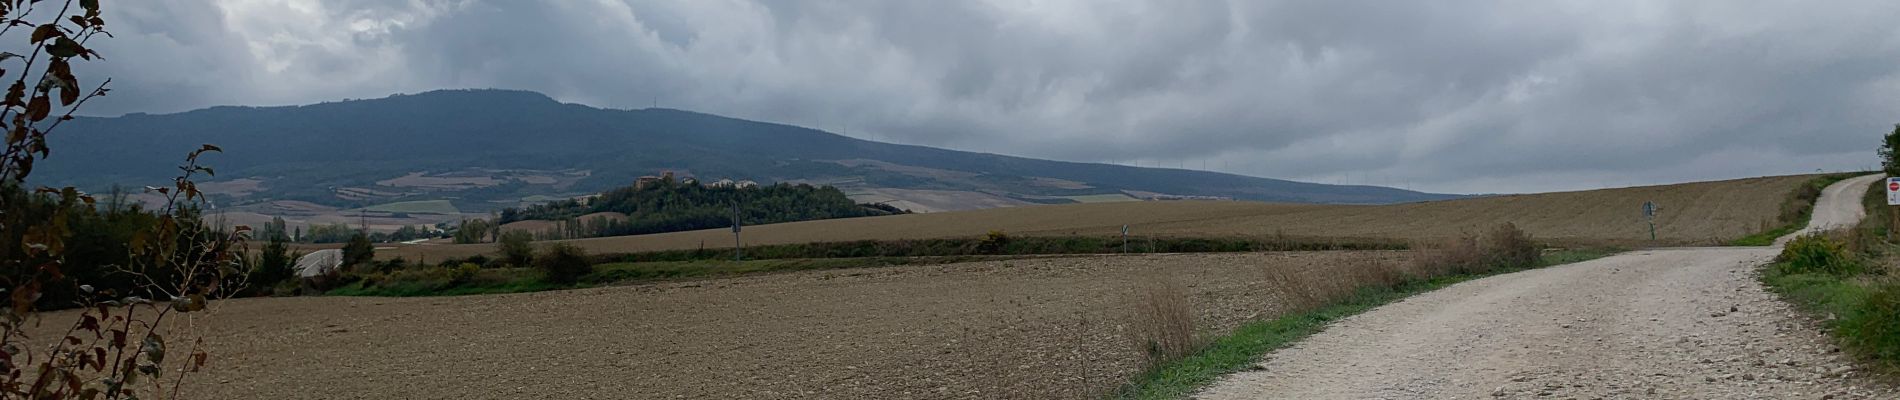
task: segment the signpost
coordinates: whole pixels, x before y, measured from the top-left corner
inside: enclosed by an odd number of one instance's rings
[[[1900,177],[1888,177],[1886,182],[1887,192],[1887,203],[1890,207],[1890,214],[1895,221],[1900,221],[1900,209],[1894,209],[1894,206],[1900,206]],[[1893,229],[1889,228],[1887,234],[1887,240],[1892,241]],[[1889,227],[1900,227],[1900,223],[1890,223]]]
[[[1656,236],[1655,225],[1654,218],[1658,209],[1658,208],[1652,201],[1644,201],[1642,208],[1643,215],[1649,226],[1650,236],[1650,241],[1656,241]]]
[[[742,258],[743,252],[743,243],[740,238],[741,227],[742,221],[740,217],[740,209],[736,201],[732,205],[732,226],[731,228],[735,238],[735,251],[734,260],[738,261]]]
[[[1900,206],[1900,177],[1889,177],[1887,180],[1887,204],[1890,206]]]

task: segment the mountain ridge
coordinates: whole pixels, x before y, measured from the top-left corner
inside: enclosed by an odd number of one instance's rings
[[[131,113],[116,117],[80,117],[52,136],[54,149],[86,149],[54,153],[42,163],[39,183],[97,188],[115,183],[131,186],[162,180],[185,152],[203,143],[218,144],[226,151],[207,160],[221,172],[216,181],[255,179],[258,187],[243,193],[222,193],[231,204],[289,199],[341,207],[430,198],[453,198],[466,207],[479,210],[508,206],[506,199],[536,196],[574,196],[625,186],[639,176],[670,170],[689,176],[848,186],[869,197],[967,193],[1004,202],[1038,203],[1069,202],[1079,196],[1148,195],[1242,199],[1275,202],[1372,204],[1424,201],[1461,197],[1373,186],[1321,184],[1203,171],[1049,160],[865,140],[816,129],[667,108],[611,109],[561,102],[538,92],[496,89],[448,89],[378,98],[278,106],[220,106],[168,114]],[[440,183],[460,179],[468,187],[455,191]],[[394,180],[417,173],[412,182]]]

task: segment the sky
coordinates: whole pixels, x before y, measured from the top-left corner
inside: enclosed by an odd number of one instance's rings
[[[113,94],[87,106],[86,114],[169,113],[217,105],[289,105],[456,88],[500,88],[539,91],[562,101],[619,109],[659,106],[816,128],[865,139],[1060,160],[1187,168],[1326,183],[1370,184],[1449,193],[1536,192],[1872,168],[1879,137],[1900,121],[1900,4],[1881,0],[1801,1],[1471,1],[1075,0],[917,1],[858,0],[524,1],[498,0],[141,0],[107,2],[105,18],[114,37],[90,43],[107,61],[77,65],[83,76],[113,77]]]

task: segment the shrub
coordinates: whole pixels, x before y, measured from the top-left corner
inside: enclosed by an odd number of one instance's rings
[[[523,231],[511,231],[501,234],[498,246],[501,258],[511,265],[517,267],[531,267],[534,257],[533,234]]]
[[[392,259],[374,263],[379,271],[386,273],[405,269],[409,267],[409,265],[405,259],[400,257]]]
[[[1846,231],[1845,243],[1851,252],[1857,254],[1872,254],[1885,247],[1886,222],[1887,218],[1883,216],[1875,217],[1871,215],[1863,219],[1850,229]]]
[[[1856,347],[1874,358],[1892,363],[1900,360],[1900,282],[1888,280],[1871,286],[1863,304],[1843,319],[1839,327],[1841,335],[1849,345]]]
[[[487,255],[477,254],[464,258],[448,258],[441,261],[436,265],[441,267],[450,268],[458,266],[465,263],[472,264],[483,267],[488,267],[491,261]]]
[[[1819,273],[1834,275],[1845,275],[1860,272],[1860,265],[1852,256],[1845,244],[1823,235],[1805,235],[1790,241],[1776,259],[1776,272],[1783,274]]]
[[[1429,275],[1452,273],[1466,273],[1475,272],[1478,267],[1483,264],[1483,256],[1476,237],[1468,236],[1433,243],[1427,243],[1416,246],[1414,262],[1417,269],[1425,271]]]
[[[534,265],[544,273],[544,279],[550,283],[563,284],[571,284],[577,282],[579,278],[593,272],[593,266],[585,251],[577,246],[565,243],[556,243],[548,246]]]
[[[362,263],[368,262],[374,259],[374,248],[367,236],[359,233],[352,237],[342,250],[343,251],[344,267],[346,269]]]
[[[269,296],[280,297],[295,296],[299,294],[301,287],[300,283],[294,280],[285,280],[277,283],[270,288]]]
[[[469,263],[462,263],[453,267],[447,268],[447,273],[449,281],[452,286],[460,285],[468,283],[473,280],[482,268],[480,265]]]
[[[999,230],[991,230],[977,244],[977,249],[979,253],[988,254],[1003,254],[1012,240],[1012,238],[1006,233]]]
[[[1486,239],[1486,246],[1484,250],[1489,256],[1489,261],[1492,267],[1510,269],[1527,268],[1536,265],[1542,261],[1542,249],[1534,243],[1528,234],[1513,224],[1507,222],[1494,228]]]
[[[296,259],[289,250],[286,237],[273,235],[263,248],[254,269],[250,272],[249,283],[261,294],[272,294],[274,286],[296,275],[292,270]]]
[[[1510,223],[1505,223],[1495,227],[1483,235],[1469,235],[1433,244],[1420,245],[1412,270],[1427,275],[1450,273],[1472,274],[1504,270],[1529,268],[1542,262],[1542,250],[1527,233]]]
[[[1862,305],[1841,319],[1839,326],[1841,337],[1845,337],[1848,344],[1869,356],[1888,362],[1895,362],[1900,359],[1900,282],[1887,281],[1874,284],[1868,288],[1868,296]]]

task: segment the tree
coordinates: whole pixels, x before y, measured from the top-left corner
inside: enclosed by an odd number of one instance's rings
[[[902,213],[900,209],[886,205],[860,205],[837,188],[782,184],[751,189],[663,183],[655,185],[628,187],[607,191],[585,204],[571,199],[502,210],[496,223],[504,224],[521,220],[562,221],[561,225],[541,233],[549,238],[617,236],[729,227],[732,223],[733,204],[738,204],[743,220],[753,225],[821,219],[887,215]],[[597,217],[581,220],[582,215],[608,212],[622,214],[624,218]]]
[[[1884,137],[1883,145],[1878,152],[1883,164],[1883,170],[1889,176],[1900,177],[1900,124],[1896,124],[1893,130]]]
[[[338,224],[318,225],[311,225],[309,231],[304,235],[304,242],[313,243],[345,243],[360,233],[358,229],[352,228],[346,224],[336,223]]]
[[[479,219],[464,220],[456,229],[452,237],[456,244],[469,244],[485,242],[490,225],[487,220]]]
[[[544,273],[544,278],[547,282],[559,284],[572,284],[578,282],[580,278],[593,272],[593,267],[586,252],[577,246],[566,243],[555,243],[549,245],[535,266]]]
[[[208,359],[202,327],[216,314],[166,318],[174,314],[206,312],[214,299],[228,297],[246,286],[243,253],[251,228],[240,226],[228,229],[204,222],[200,212],[207,200],[194,179],[215,174],[199,157],[222,150],[208,143],[187,154],[169,185],[147,186],[146,192],[162,199],[156,209],[121,208],[108,197],[108,211],[100,213],[95,198],[72,187],[27,189],[35,163],[53,153],[48,137],[92,99],[107,94],[110,78],[89,90],[83,89],[71,63],[103,59],[87,45],[94,38],[109,38],[98,0],[0,1],[0,18],[8,28],[0,30],[0,39],[20,40],[7,47],[27,54],[0,53],[0,82],[12,81],[0,102],[0,131],[5,131],[4,149],[0,149],[0,286],[9,295],[0,297],[0,349],[0,365],[11,373],[0,375],[0,399],[81,399],[176,398],[188,375],[199,372]],[[68,336],[51,341],[27,337],[28,327],[42,324],[70,326]],[[37,313],[40,306],[77,307],[78,311],[57,317]],[[70,302],[54,304],[40,302],[65,292]],[[109,270],[114,279],[89,274]],[[71,322],[42,320],[48,318],[71,318]]]
[[[422,230],[421,230],[414,226],[405,225],[389,235],[388,240],[396,242],[402,242],[416,239],[422,237]]]
[[[501,258],[507,261],[511,266],[520,267],[529,267],[534,258],[533,235],[525,231],[510,231],[502,234],[498,243]]]
[[[279,237],[283,237],[288,238],[290,233],[288,232],[287,223],[283,218],[274,216],[271,221],[262,228],[257,236],[266,239],[273,239]]]
[[[288,244],[288,235],[269,236],[267,243],[263,248],[251,276],[251,282],[254,287],[265,293],[277,284],[291,277],[294,260],[291,256]]]
[[[342,250],[344,265],[346,268],[368,262],[374,260],[374,248],[368,236],[361,233],[358,233],[351,238]]]

